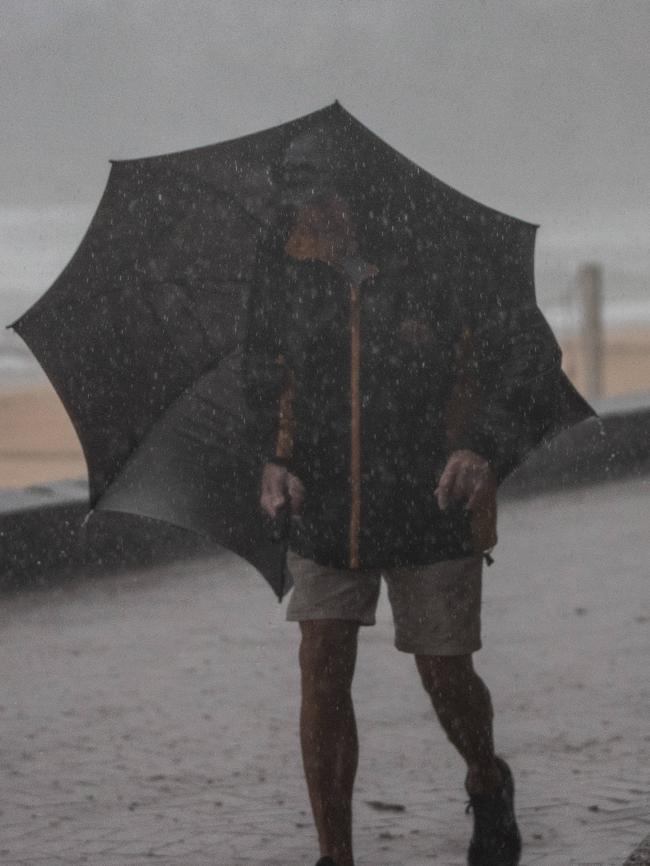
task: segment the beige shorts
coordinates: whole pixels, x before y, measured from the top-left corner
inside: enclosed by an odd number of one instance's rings
[[[406,653],[433,655],[461,655],[471,653],[481,648],[480,621],[482,573],[482,556],[444,561],[429,565],[355,571],[323,566],[288,551],[288,567],[295,583],[287,609],[286,620],[293,621],[328,619],[351,620],[367,626],[374,625],[382,573],[387,585],[395,629],[395,647]]]

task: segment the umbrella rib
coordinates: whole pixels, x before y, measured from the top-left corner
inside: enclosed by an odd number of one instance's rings
[[[182,178],[189,180],[195,184],[208,186],[212,190],[235,205],[249,220],[257,226],[261,226],[265,223],[246,208],[241,202],[237,195],[205,179],[200,179],[186,171],[172,169],[170,173]]]

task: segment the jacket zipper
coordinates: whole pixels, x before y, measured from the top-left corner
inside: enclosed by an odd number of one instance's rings
[[[360,397],[360,284],[351,281],[350,288],[350,395],[351,417],[350,480],[349,558],[349,568],[357,570],[360,566],[359,543],[361,517],[361,422]]]

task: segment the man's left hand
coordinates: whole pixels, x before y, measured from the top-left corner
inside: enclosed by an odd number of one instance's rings
[[[451,500],[466,500],[466,509],[471,510],[481,498],[496,482],[494,472],[488,461],[483,457],[470,450],[458,450],[451,454],[434,492],[440,509],[445,510]]]

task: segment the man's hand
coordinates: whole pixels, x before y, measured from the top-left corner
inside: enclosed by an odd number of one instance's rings
[[[488,490],[496,484],[494,472],[487,460],[474,452],[469,450],[458,450],[451,454],[437,486],[434,492],[441,510],[446,510],[450,500],[466,500],[466,509],[471,510]]]
[[[289,472],[286,467],[271,463],[266,463],[262,475],[260,504],[265,513],[273,520],[277,518],[282,507],[289,503],[291,515],[296,517],[301,509],[304,498],[304,487],[301,481],[294,475]]]

